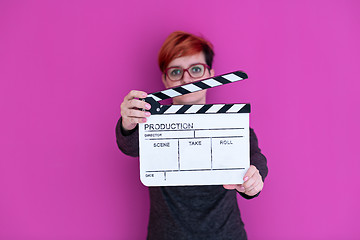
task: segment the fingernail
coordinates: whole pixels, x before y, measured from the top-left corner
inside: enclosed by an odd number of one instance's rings
[[[242,187],[240,187],[240,191],[243,192],[245,191],[245,189],[242,185]]]
[[[147,120],[146,118],[143,118],[142,121],[143,122],[145,123]]]
[[[152,114],[149,112],[145,112],[146,117],[147,116],[150,116]]]
[[[144,98],[148,95],[145,93],[143,93],[142,96]]]
[[[146,104],[145,107],[145,108],[149,110],[151,107],[151,105],[150,104]]]
[[[245,178],[244,176],[244,181],[246,181],[250,178],[247,176]]]

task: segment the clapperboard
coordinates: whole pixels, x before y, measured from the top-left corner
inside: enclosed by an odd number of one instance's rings
[[[150,94],[144,100],[151,105],[151,115],[146,123],[139,123],[140,175],[141,182],[147,186],[171,186],[204,185],[239,184],[243,183],[243,178],[250,165],[249,130],[249,122],[250,104],[216,104],[194,105],[161,105],[159,101],[194,92],[246,79],[247,75],[243,72],[237,71]]]

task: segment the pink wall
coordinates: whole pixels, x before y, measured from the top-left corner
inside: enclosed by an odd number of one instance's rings
[[[151,92],[163,89],[157,64],[157,52],[166,36],[174,30],[183,30],[202,34],[213,42],[216,52],[214,68],[218,74],[240,69],[248,73],[249,79],[244,82],[209,90],[209,102],[248,102],[252,104],[251,124],[258,135],[260,146],[268,158],[270,172],[261,196],[251,201],[238,199],[250,239],[359,239],[360,191],[358,176],[360,166],[358,153],[359,118],[360,6],[359,1],[264,1],[181,1],[177,3],[165,0],[155,2],[143,0],[139,1],[33,1],[0,1],[0,239],[145,239],[149,206],[147,188],[140,183],[138,160],[124,155],[116,147],[114,129],[120,114],[119,106],[126,93],[133,88]]]

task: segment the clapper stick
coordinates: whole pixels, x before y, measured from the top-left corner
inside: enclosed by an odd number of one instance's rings
[[[195,92],[215,87],[224,85],[230,83],[240,81],[248,78],[247,74],[241,71],[233,72],[205,79],[199,81],[186,84],[172,88],[157,92],[149,94],[146,98],[141,100],[145,101],[151,105],[150,114],[161,114],[169,107],[166,105],[160,105],[159,101]]]

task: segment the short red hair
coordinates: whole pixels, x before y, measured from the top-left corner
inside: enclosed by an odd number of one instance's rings
[[[180,57],[193,55],[198,53],[203,52],[205,56],[206,64],[212,69],[213,56],[214,58],[213,46],[210,42],[201,37],[188,33],[181,31],[177,31],[170,34],[165,41],[162,46],[159,52],[158,58],[158,62],[161,72],[164,72],[170,62],[176,58]]]

